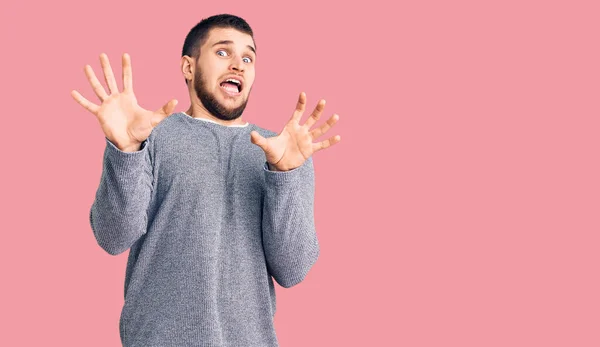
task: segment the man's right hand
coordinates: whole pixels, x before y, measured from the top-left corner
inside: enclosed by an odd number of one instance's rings
[[[89,101],[74,89],[71,93],[72,97],[85,108],[97,117],[106,137],[122,151],[130,152],[139,150],[142,142],[148,138],[153,128],[172,113],[178,100],[172,99],[157,111],[146,110],[138,105],[132,86],[132,72],[130,56],[126,53],[122,56],[123,71],[123,91],[119,93],[117,84],[107,55],[102,52],[100,59],[109,93],[107,93],[95,75],[91,66],[86,65],[84,71],[94,91],[102,103],[99,106]]]

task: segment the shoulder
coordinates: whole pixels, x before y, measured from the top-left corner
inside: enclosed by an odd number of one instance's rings
[[[149,137],[149,139],[151,142],[154,138],[166,135],[171,132],[175,131],[176,132],[179,127],[184,124],[186,120],[182,116],[181,112],[175,112],[165,118],[156,125],[152,130]]]

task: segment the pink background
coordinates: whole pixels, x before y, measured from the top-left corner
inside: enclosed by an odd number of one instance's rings
[[[253,1],[134,2],[102,1],[9,2],[1,7],[2,168],[1,261],[2,269],[0,346],[119,346],[118,321],[123,301],[123,283],[127,252],[114,258],[97,245],[87,218],[101,174],[104,137],[95,117],[70,98],[72,88],[97,102],[82,69],[87,63],[100,73],[99,54],[106,51],[118,77],[121,73],[120,54],[127,52],[132,56],[135,93],[143,107],[156,109],[173,97],[180,101],[177,112],[188,108],[188,97],[179,68],[181,48],[187,31],[204,17],[224,12],[240,15],[254,28],[259,51],[256,82],[245,116],[247,120],[278,132],[292,114],[299,91],[306,91],[311,111],[320,97],[327,99],[326,114],[339,113],[340,121],[330,133],[342,135],[342,143],[314,155],[317,178],[316,220],[322,255],[304,282],[290,290],[278,286],[277,332],[282,347],[322,346],[600,346],[599,212],[600,208],[600,48],[599,6],[593,1],[447,1],[396,2],[395,8],[386,1],[350,2],[306,1],[270,4]]]

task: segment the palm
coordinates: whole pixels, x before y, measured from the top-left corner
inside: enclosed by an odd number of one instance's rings
[[[306,101],[306,95],[301,92],[294,114],[278,136],[267,138],[262,137],[257,132],[253,131],[251,135],[251,141],[255,144],[262,148],[265,153],[267,161],[277,169],[283,171],[291,170],[302,165],[306,159],[307,159],[317,151],[327,148],[339,142],[341,137],[337,136],[331,137],[327,140],[316,143],[312,143],[315,139],[324,134],[336,123],[339,117],[335,114],[325,123],[319,127],[312,130],[310,129],[316,122],[319,118],[324,108],[324,99],[319,103],[307,121],[302,125],[299,123],[305,109]]]
[[[76,91],[71,92],[76,101],[96,116],[106,137],[120,148],[135,148],[149,136],[152,130],[158,123],[171,114],[177,102],[176,100],[172,100],[156,111],[148,111],[138,105],[132,86],[132,77],[130,57],[126,54],[123,55],[123,91],[119,92],[107,55],[103,54],[100,57],[105,78],[110,94],[106,92],[96,77],[91,67],[86,65],[85,72],[96,94],[102,102],[100,106],[94,104],[87,100]]]
[[[112,138],[118,143],[126,143],[133,140],[134,141],[142,142],[147,137],[153,128],[150,121],[152,112],[145,110],[137,104],[135,97],[132,93],[120,93],[112,95],[102,103],[98,112],[98,119],[103,130],[107,137]]]

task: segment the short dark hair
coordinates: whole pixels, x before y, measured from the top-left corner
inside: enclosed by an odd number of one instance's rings
[[[216,28],[232,28],[247,34],[251,36],[254,41],[254,37],[253,32],[250,26],[243,18],[229,14],[219,14],[203,19],[190,30],[185,39],[182,51],[182,57],[186,55],[192,57],[196,60],[200,57],[200,47],[205,43],[211,29]],[[255,45],[256,50],[256,43],[254,42]]]

